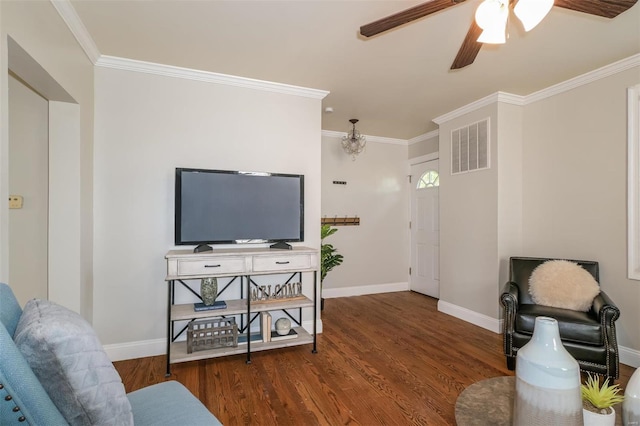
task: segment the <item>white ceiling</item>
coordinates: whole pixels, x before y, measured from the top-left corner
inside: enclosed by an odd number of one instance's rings
[[[510,21],[508,43],[498,46],[483,46],[473,65],[456,71],[448,70],[467,32],[479,0],[471,0],[369,39],[358,36],[360,26],[420,3],[416,1],[389,0],[385,1],[355,0],[222,1],[158,0],[137,1],[105,0],[72,0],[73,5],[102,54],[331,91],[323,102],[323,107],[333,107],[334,113],[323,113],[322,129],[345,132],[350,128],[349,118],[359,118],[358,129],[364,134],[408,140],[437,128],[432,119],[497,91],[526,95],[640,52],[640,6],[636,5],[612,20],[554,7],[542,24],[525,34],[516,18]]]

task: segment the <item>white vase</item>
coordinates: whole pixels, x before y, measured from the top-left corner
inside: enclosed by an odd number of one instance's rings
[[[638,368],[631,377],[627,385],[625,392],[625,397],[623,403],[623,426],[640,426],[640,368]]]
[[[616,412],[612,408],[610,414],[603,414],[595,413],[591,411],[583,409],[584,426],[615,426]]]
[[[582,426],[583,422],[580,375],[579,364],[566,350],[561,343],[557,321],[549,317],[536,317],[533,335],[530,341],[517,351],[516,370],[516,394],[514,400],[514,411],[513,424],[519,426],[552,424],[558,426]]]

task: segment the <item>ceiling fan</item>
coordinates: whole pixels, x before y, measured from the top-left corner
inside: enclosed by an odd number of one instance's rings
[[[547,0],[545,10],[532,13],[537,16],[527,16],[534,8],[546,2],[540,0],[484,0],[478,8],[476,15],[451,67],[452,70],[462,68],[473,63],[483,43],[505,43],[499,40],[504,37],[509,10],[515,3],[514,12],[523,23],[527,32],[544,18],[552,6],[556,6],[585,13],[608,18],[613,18],[632,7],[639,0]],[[360,33],[366,37],[370,37],[456,5],[466,0],[431,0],[360,27]],[[532,25],[529,21],[530,17],[535,21]]]

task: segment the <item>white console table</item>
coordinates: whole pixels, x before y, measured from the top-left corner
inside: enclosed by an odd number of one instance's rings
[[[247,357],[247,363],[251,363],[251,352],[313,343],[312,353],[317,351],[317,288],[318,250],[306,247],[294,247],[290,250],[279,250],[267,248],[237,248],[195,253],[191,250],[171,250],[166,254],[167,274],[165,280],[168,284],[167,325],[167,355],[166,374],[170,376],[170,364],[175,363],[245,353]],[[192,321],[198,319],[234,316],[246,316],[246,346],[222,348],[187,353],[186,342],[174,341],[182,332],[175,335],[174,325],[175,321]],[[193,303],[183,304],[175,304],[176,281],[184,284],[183,280],[200,279],[208,277],[240,277],[241,299],[225,300],[227,305],[226,309],[202,311],[195,312]],[[264,303],[250,300],[252,280],[250,276],[259,275],[288,274],[300,274],[301,278],[303,273],[313,273],[313,297],[274,300]],[[287,310],[300,309],[300,320],[295,328],[298,338],[268,342],[251,343],[251,315],[266,311]],[[308,333],[302,326],[302,308],[313,308],[313,333]]]

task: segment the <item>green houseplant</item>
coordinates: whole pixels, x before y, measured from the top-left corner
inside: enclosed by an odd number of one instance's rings
[[[322,285],[327,273],[331,271],[335,267],[339,265],[343,262],[343,256],[337,252],[333,245],[324,243],[325,238],[326,238],[338,231],[338,228],[333,228],[329,225],[322,225],[321,228],[321,287],[322,290]],[[324,307],[324,300],[322,297],[321,302],[321,306]]]
[[[581,385],[581,391],[583,402],[583,409],[584,425],[615,425],[615,412],[612,405],[620,403],[624,400],[624,396],[620,394],[620,389],[618,384],[610,386],[608,377],[601,385],[598,375],[588,373],[588,377],[585,383]]]

